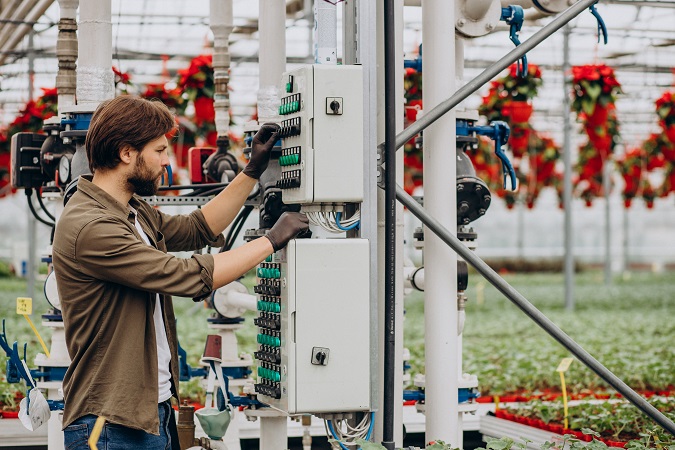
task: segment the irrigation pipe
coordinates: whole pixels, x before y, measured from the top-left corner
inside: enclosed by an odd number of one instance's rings
[[[489,282],[494,286],[529,317],[582,362],[644,413],[675,437],[675,423],[644,399],[592,356],[527,300],[524,296],[511,286],[480,258],[463,244],[440,223],[426,212],[404,189],[396,185],[396,197],[416,217],[460,256],[471,265]]]

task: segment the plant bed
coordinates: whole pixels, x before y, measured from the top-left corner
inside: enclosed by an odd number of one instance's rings
[[[547,388],[540,391],[529,392],[527,391],[517,391],[494,395],[489,393],[481,394],[483,395],[475,400],[479,403],[509,403],[528,402],[533,400],[552,401],[556,401],[562,399],[562,394],[559,390]],[[587,390],[583,390],[578,392],[574,392],[568,395],[568,400],[599,400],[620,399],[624,397],[619,393],[602,390],[598,391]],[[637,390],[636,392],[646,398],[651,398],[655,396],[662,397],[671,397],[675,396],[675,387],[669,386],[663,390]]]
[[[591,441],[593,437],[583,430],[593,430],[596,434],[597,439],[612,447],[624,447],[628,442],[636,441],[647,447],[655,446],[661,448],[675,445],[675,439],[659,426],[655,424],[632,405],[622,400],[599,402],[586,401],[568,407],[568,427],[564,428],[564,411],[562,402],[545,402],[536,400],[526,404],[515,406],[511,405],[495,412],[496,417],[560,435],[572,435],[580,440]],[[668,416],[675,417],[675,400],[671,398],[654,397],[648,400],[653,406]]]

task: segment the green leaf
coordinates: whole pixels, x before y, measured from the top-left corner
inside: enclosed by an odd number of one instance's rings
[[[362,450],[386,450],[386,448],[380,444],[360,439],[355,442],[360,446]]]
[[[601,93],[602,93],[602,87],[596,84],[592,84],[594,85],[589,85],[586,89],[586,91],[588,95],[593,101],[597,100]]]
[[[581,101],[582,110],[587,114],[590,115],[592,114],[595,108],[595,102],[588,98],[584,97]]]
[[[586,435],[591,435],[596,437],[600,437],[600,433],[588,428],[583,428],[582,427],[581,432]]]
[[[439,441],[436,441],[432,444],[427,446],[426,449],[429,450],[451,450],[452,448],[442,440],[437,440]]]
[[[514,441],[509,438],[505,437],[500,439],[489,439],[486,446],[488,450],[508,450],[513,447]]]

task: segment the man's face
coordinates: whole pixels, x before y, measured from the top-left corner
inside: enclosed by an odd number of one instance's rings
[[[167,154],[168,142],[164,135],[150,142],[138,153],[133,170],[127,178],[127,182],[132,187],[133,192],[141,196],[149,196],[157,193],[162,175],[169,164],[168,153]]]

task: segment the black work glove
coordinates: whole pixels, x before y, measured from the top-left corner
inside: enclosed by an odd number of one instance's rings
[[[280,217],[275,224],[270,230],[265,237],[267,237],[271,243],[275,251],[285,247],[288,243],[288,242],[299,234],[308,230],[309,228],[309,224],[307,216],[303,213],[291,212],[285,212]]]
[[[246,167],[244,168],[243,173],[254,179],[259,179],[263,172],[267,168],[273,146],[277,142],[280,129],[279,125],[272,123],[264,123],[261,127],[252,140],[252,147],[250,155],[250,159]]]

